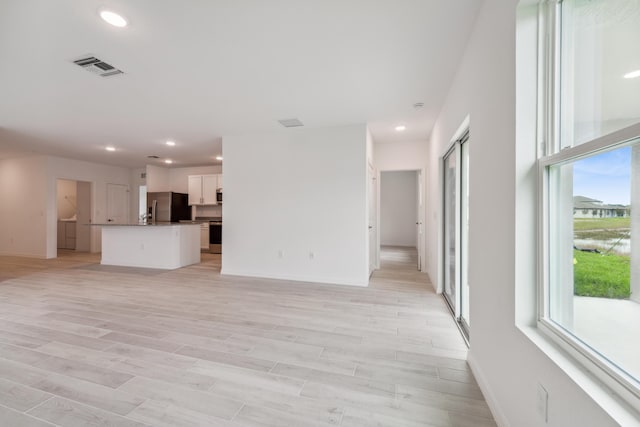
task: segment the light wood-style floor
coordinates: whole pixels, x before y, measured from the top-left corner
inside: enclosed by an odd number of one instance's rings
[[[425,276],[415,270],[415,252],[401,248],[384,248],[381,270],[375,273],[369,288],[350,287],[220,276],[220,255],[205,255],[201,264],[172,271],[108,267],[99,265],[99,255],[62,252],[57,260],[37,260],[0,256],[0,426],[308,426],[496,426],[466,362],[466,348],[440,296],[435,295]]]

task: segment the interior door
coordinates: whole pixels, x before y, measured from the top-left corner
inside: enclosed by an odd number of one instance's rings
[[[129,190],[128,186],[119,184],[107,184],[107,222],[117,224],[124,224],[128,222],[129,202]]]
[[[369,236],[369,271],[370,275],[373,274],[377,264],[377,226],[376,228],[377,220],[377,196],[376,175],[375,170],[372,165],[369,165],[368,172],[368,181],[369,185],[368,192],[368,218],[369,222],[368,226]]]

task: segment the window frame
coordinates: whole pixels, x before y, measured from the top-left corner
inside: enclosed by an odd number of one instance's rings
[[[562,0],[549,0],[540,2],[538,37],[538,133],[541,137],[537,149],[538,201],[537,322],[538,329],[564,350],[585,369],[622,398],[637,411],[640,411],[640,378],[636,379],[609,362],[594,349],[550,319],[550,253],[551,241],[549,233],[551,217],[549,199],[551,191],[549,185],[550,168],[595,155],[640,141],[640,122],[634,124],[575,146],[561,148],[560,133],[561,113],[560,108],[560,71]]]

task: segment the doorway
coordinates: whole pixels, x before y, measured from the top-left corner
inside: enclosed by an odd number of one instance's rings
[[[369,265],[369,278],[378,266],[378,250],[377,217],[377,195],[376,174],[375,169],[370,163],[368,166],[368,223]]]
[[[58,250],[71,250],[79,252],[90,252],[92,236],[89,224],[91,222],[92,200],[92,184],[89,182],[63,179],[58,179],[56,183],[57,233],[56,238]]]
[[[469,187],[469,133],[467,129],[453,144],[442,160],[443,181],[442,216],[443,255],[442,276],[442,288],[444,297],[456,321],[468,341],[470,333],[470,298],[468,273]]]
[[[421,170],[403,170],[399,171],[383,171],[380,175],[380,246],[387,248],[411,248],[416,251],[415,270],[421,271],[422,265],[424,243],[423,218],[424,207],[423,200],[423,184],[422,179],[423,175]]]

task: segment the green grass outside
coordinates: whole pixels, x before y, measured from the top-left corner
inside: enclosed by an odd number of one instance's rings
[[[592,230],[607,229],[617,229],[622,228],[629,229],[631,226],[631,221],[630,217],[617,217],[615,218],[605,218],[583,219],[574,219],[574,231]]]
[[[575,295],[583,296],[625,299],[630,297],[630,257],[610,254],[606,255],[594,253],[582,252],[574,249],[574,291]]]

